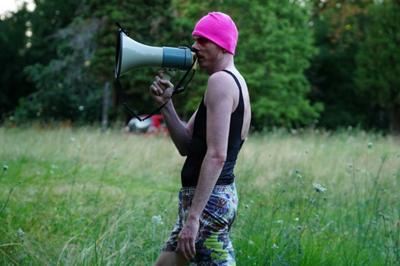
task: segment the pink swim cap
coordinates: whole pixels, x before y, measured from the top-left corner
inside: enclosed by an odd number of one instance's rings
[[[234,55],[238,37],[238,31],[236,26],[234,22],[230,17],[230,16],[221,12],[211,12],[204,16],[197,22],[191,36],[198,36],[206,38],[213,42],[230,53]]]

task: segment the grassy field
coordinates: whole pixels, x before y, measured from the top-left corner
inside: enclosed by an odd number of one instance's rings
[[[127,135],[121,131],[102,132],[92,128],[68,129],[0,129],[0,265],[152,265],[175,220],[177,212],[177,193],[180,186],[180,171],[184,158],[180,157],[167,137]],[[400,265],[400,139],[356,131],[332,133],[314,131],[290,133],[276,131],[260,135],[252,135],[245,144],[239,159],[236,171],[240,203],[238,216],[232,231],[232,236],[239,266],[260,265]]]

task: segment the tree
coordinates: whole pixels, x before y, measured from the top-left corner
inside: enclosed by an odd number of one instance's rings
[[[26,71],[34,82],[37,92],[21,102],[18,114],[22,117],[28,113],[38,115],[43,119],[84,119],[77,110],[81,106],[93,106],[81,98],[91,98],[95,107],[104,83],[112,81],[115,61],[115,22],[120,22],[129,33],[130,37],[145,44],[163,46],[192,45],[191,34],[195,22],[209,11],[216,10],[228,13],[237,23],[240,33],[236,59],[238,67],[247,79],[250,90],[253,107],[253,125],[258,129],[274,126],[301,126],[313,124],[322,108],[320,104],[313,104],[306,98],[311,87],[304,74],[309,65],[310,58],[316,53],[313,43],[312,28],[309,24],[311,12],[307,1],[252,1],[251,6],[245,0],[227,1],[191,1],[183,0],[121,1],[87,0],[81,3],[76,0],[65,3],[59,0],[52,1],[40,1],[32,17],[32,45],[31,58],[39,58]],[[153,68],[131,70],[122,79],[123,90],[115,90],[114,97],[115,117],[121,117],[121,103],[125,101],[143,113],[151,111],[154,107],[148,93],[148,87],[157,69]],[[178,112],[186,116],[195,109],[204,90],[204,86],[207,76],[203,73],[198,73],[185,94],[176,97]],[[90,35],[85,34],[82,30],[94,20],[102,25]],[[61,13],[60,8],[68,8],[69,17],[56,17]],[[82,38],[87,43],[84,47],[74,44],[76,38]],[[174,77],[175,83],[181,73]],[[245,16],[242,10],[248,10]],[[52,43],[48,48],[45,43]],[[49,19],[53,27],[49,26]]]
[[[319,51],[312,61],[311,68],[306,72],[312,85],[312,91],[309,97],[314,101],[321,101],[324,105],[324,109],[320,117],[319,125],[328,128],[334,128],[342,126],[358,126],[365,127],[370,126],[375,123],[376,118],[370,114],[369,106],[357,95],[354,82],[354,74],[356,67],[356,62],[355,58],[361,42],[363,33],[361,27],[365,18],[365,12],[368,6],[374,3],[370,0],[350,1],[335,0],[331,1],[323,1],[317,0],[313,2],[313,19],[312,21],[316,39],[316,45]]]
[[[236,64],[246,78],[249,87],[253,111],[253,124],[256,129],[274,126],[283,126],[287,127],[309,125],[314,122],[322,108],[321,104],[311,104],[306,97],[311,87],[305,76],[304,72],[309,66],[310,59],[316,52],[313,46],[313,31],[308,23],[311,15],[309,6],[302,1],[251,1],[250,6],[248,1],[241,0],[233,1],[205,1],[195,4],[190,1],[176,0],[175,5],[178,16],[175,23],[178,27],[173,28],[180,33],[191,33],[195,22],[209,11],[217,10],[228,13],[236,22],[239,32],[239,39],[237,51],[235,58]],[[198,101],[200,91],[191,89],[197,85],[196,80],[191,87],[190,98],[187,102],[191,104],[191,108],[195,107],[193,97]],[[245,9],[247,14],[242,14]]]
[[[248,15],[237,16],[241,41],[238,48],[239,52],[237,56],[238,65],[248,80],[252,101],[254,123],[257,128],[268,126],[278,126],[293,127],[313,124],[322,108],[320,104],[311,104],[306,95],[310,90],[310,85],[304,73],[309,66],[310,59],[315,55],[316,51],[313,45],[313,31],[309,23],[311,14],[309,5],[303,1],[252,1],[251,6],[244,2],[239,10],[247,9]]]
[[[388,118],[391,130],[400,134],[400,52],[400,3],[397,1],[387,1],[371,6],[368,10],[368,19],[365,25],[365,37],[357,55],[357,67],[355,80],[359,94],[369,105],[377,107],[385,111]]]
[[[20,97],[27,95],[33,90],[32,86],[26,79],[22,71],[27,62],[27,57],[26,55],[29,48],[28,43],[27,28],[28,24],[29,14],[25,6],[21,9],[10,16],[0,20],[0,63],[3,67],[0,73],[0,121],[5,118],[5,115],[10,113],[16,105]]]
[[[114,76],[116,33],[117,29],[116,22],[120,23],[128,33],[130,37],[137,41],[148,45],[157,46],[177,46],[178,44],[171,28],[173,13],[171,9],[171,1],[167,0],[135,1],[137,0],[123,1],[89,1],[88,2],[88,9],[94,17],[102,19],[104,27],[99,30],[96,39],[97,47],[91,65],[96,67],[91,68],[100,82],[113,82]],[[123,117],[126,121],[129,117],[122,107],[122,103],[126,102],[139,113],[143,114],[151,112],[155,107],[151,98],[148,92],[148,88],[155,74],[158,69],[151,67],[131,70],[121,77],[122,90],[114,85],[113,115],[114,119]]]
[[[78,8],[82,4],[80,0],[71,0],[67,1],[61,0],[35,0],[35,8],[31,13],[29,19],[29,23],[32,34],[30,39],[31,47],[28,54],[30,60],[27,64],[34,64],[38,63],[42,64],[46,64],[51,60],[57,56],[57,50],[58,42],[55,40],[57,32],[72,22],[76,15]]]
[[[81,25],[77,26],[81,20],[75,16],[81,4],[79,0],[67,1],[56,0],[58,1],[41,0],[36,2],[36,7],[29,17],[29,30],[33,33],[29,40],[30,44],[30,48],[27,53],[27,65],[24,70],[24,72],[34,84],[35,88],[33,92],[28,96],[20,99],[19,104],[15,112],[15,118],[20,121],[30,119],[49,120],[60,119],[58,120],[70,119],[78,112],[79,106],[85,106],[80,103],[77,107],[75,101],[82,102],[86,102],[83,99],[72,101],[72,98],[84,97],[88,96],[80,89],[91,82],[83,82],[82,76],[85,75],[85,71],[81,71],[81,67],[85,61],[82,53],[84,49],[89,50],[93,46],[86,43],[82,48],[82,42],[85,42],[85,26]],[[81,93],[71,93],[75,91],[81,91]],[[68,30],[67,25],[71,25],[70,30]],[[75,20],[74,24],[69,23]],[[87,90],[91,87],[87,85]]]
[[[98,29],[102,25],[100,21],[95,19],[89,20],[84,20],[81,18],[77,18],[67,27],[60,30],[55,34],[54,39],[57,43],[57,56],[45,65],[39,63],[27,67],[26,71],[36,85],[37,91],[32,94],[27,98],[21,100],[20,105],[15,112],[16,120],[36,119],[44,121],[63,120],[87,122],[91,122],[98,121],[100,117],[101,105],[101,90],[89,69],[91,59],[95,49],[93,38]]]

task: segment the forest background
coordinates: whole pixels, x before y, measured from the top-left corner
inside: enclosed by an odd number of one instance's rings
[[[154,46],[188,46],[192,44],[191,32],[195,22],[209,11],[220,11],[228,13],[236,22],[240,33],[235,63],[247,80],[250,89],[253,112],[253,131],[279,127],[293,128],[308,127],[319,127],[329,129],[356,127],[364,129],[400,133],[400,0],[356,0],[287,0],[281,1],[237,0],[199,1],[177,0],[107,0],[34,0],[35,8],[29,11],[25,4],[16,11],[1,15],[0,23],[0,117],[1,123],[7,125],[18,125],[37,121],[45,123],[60,122],[75,125],[99,124],[102,117],[105,89],[110,88],[110,108],[105,110],[109,123],[126,121],[130,118],[121,105],[126,101],[140,113],[149,113],[154,107],[147,91],[157,69],[153,67],[136,69],[127,73],[121,80],[123,89],[118,89],[114,84],[115,49],[117,22],[121,24],[135,41]],[[205,73],[198,73],[185,92],[175,98],[177,110],[183,117],[187,117],[195,110],[204,90]],[[177,73],[173,81],[178,80],[182,73]]]

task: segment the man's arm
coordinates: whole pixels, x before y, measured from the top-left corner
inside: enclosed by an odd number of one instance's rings
[[[171,98],[173,91],[173,84],[168,80],[163,78],[163,74],[159,73],[155,78],[154,82],[150,87],[150,91],[153,97],[157,103],[161,105],[167,101],[167,103],[161,111],[169,131],[171,138],[173,141],[180,154],[184,156],[187,155],[189,143],[191,142],[193,128],[195,113],[191,118],[188,123],[183,122],[179,117],[175,109]]]
[[[234,104],[234,100],[233,93],[229,89],[235,86],[227,74],[221,72],[217,72],[210,77],[205,98],[205,102],[207,109],[207,151],[203,161],[197,185],[190,209],[188,219],[184,227],[181,232],[178,244],[178,249],[182,251],[183,255],[188,259],[192,258],[195,254],[195,241],[199,227],[199,219],[207,203],[225,162],[226,158],[229,134],[230,119]]]
[[[171,98],[168,103],[164,107],[161,112],[163,116],[169,131],[171,138],[173,141],[180,154],[183,156],[187,155],[189,145],[192,138],[192,135],[194,119],[196,113],[194,113],[188,123],[183,122],[179,117],[176,112],[173,104]]]

